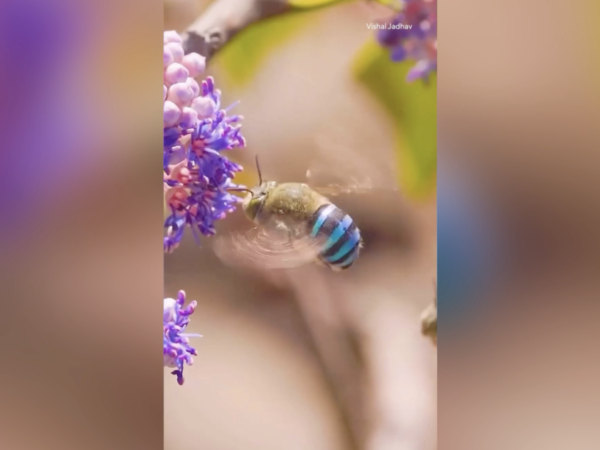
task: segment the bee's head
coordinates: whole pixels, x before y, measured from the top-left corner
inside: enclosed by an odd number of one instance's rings
[[[264,181],[259,185],[250,190],[242,202],[243,209],[246,215],[250,220],[254,221],[262,207],[268,195],[277,184],[275,181]]]
[[[258,159],[258,154],[255,158],[257,170],[259,178],[259,185],[248,191],[247,195],[244,199],[242,204],[244,212],[250,220],[254,221],[263,206],[268,195],[277,184],[277,182],[271,181],[263,181]]]

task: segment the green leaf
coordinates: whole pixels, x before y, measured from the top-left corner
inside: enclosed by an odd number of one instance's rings
[[[368,1],[379,4],[383,6],[391,8],[392,10],[399,11],[402,9],[403,4],[401,0],[368,0]]]
[[[396,63],[390,60],[389,51],[381,47],[374,41],[370,41],[359,53],[355,61],[354,72],[356,77],[372,94],[390,115],[394,125],[396,144],[396,155],[400,185],[406,195],[416,199],[426,197],[435,192],[436,184],[437,154],[437,95],[435,75],[431,76],[428,83],[419,80],[411,83],[406,82],[407,71],[415,64],[411,61]]]
[[[250,25],[236,36],[215,56],[214,61],[222,71],[227,84],[240,87],[248,83],[258,71],[260,67],[272,52],[283,45],[309,23],[310,18],[305,15],[285,14]]]
[[[323,8],[355,0],[289,0],[290,10],[286,13],[260,21],[249,26],[235,36],[215,57],[215,61],[223,71],[228,84],[240,87],[248,83],[255,75],[261,66],[272,52],[286,43],[315,20],[315,16],[310,14]]]

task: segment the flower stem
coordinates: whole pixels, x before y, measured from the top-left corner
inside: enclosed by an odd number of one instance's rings
[[[209,60],[236,35],[245,28],[257,22],[284,14],[308,12],[326,7],[348,2],[354,0],[336,0],[320,2],[306,7],[295,6],[287,0],[216,0],[190,25],[182,36],[184,50],[186,54],[194,52],[200,54]]]

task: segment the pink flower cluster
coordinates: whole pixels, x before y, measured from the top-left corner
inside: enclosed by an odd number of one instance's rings
[[[164,103],[163,120],[164,124],[163,179],[166,204],[170,211],[164,225],[167,231],[163,241],[164,251],[171,252],[178,246],[186,229],[190,227],[197,241],[200,234],[209,236],[215,234],[214,222],[223,218],[239,204],[239,198],[229,193],[229,189],[237,187],[232,183],[235,173],[241,171],[242,167],[226,158],[221,152],[245,146],[245,141],[241,133],[241,116],[227,114],[227,110],[221,110],[221,92],[216,87],[211,76],[199,83],[194,79],[205,70],[205,58],[196,53],[184,54],[181,37],[175,31],[166,31],[164,35],[164,80],[163,97]]]
[[[174,31],[166,31],[164,35],[164,51],[163,55],[164,83],[163,89],[164,111],[163,120],[165,129],[177,126],[184,130],[188,130],[195,125],[199,117],[209,117],[214,113],[212,101],[208,98],[199,96],[200,86],[194,79],[203,73],[205,69],[205,58],[197,53],[184,54],[181,37]]]

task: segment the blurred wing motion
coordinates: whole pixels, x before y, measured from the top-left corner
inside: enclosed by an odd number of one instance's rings
[[[216,241],[215,248],[216,255],[227,264],[234,266],[251,267],[259,269],[288,269],[298,267],[313,262],[317,257],[322,247],[322,242],[297,229],[293,229],[288,225],[276,221],[270,226],[259,226],[244,233],[233,234],[228,238],[222,238]]]
[[[342,130],[330,130],[325,134],[321,134],[315,139],[316,147],[315,155],[312,159],[306,174],[308,184],[315,190],[323,195],[330,196],[345,194],[367,193],[379,190],[388,191],[397,190],[393,162],[385,160],[386,155],[367,147],[361,147],[357,142],[352,142],[349,136]]]

